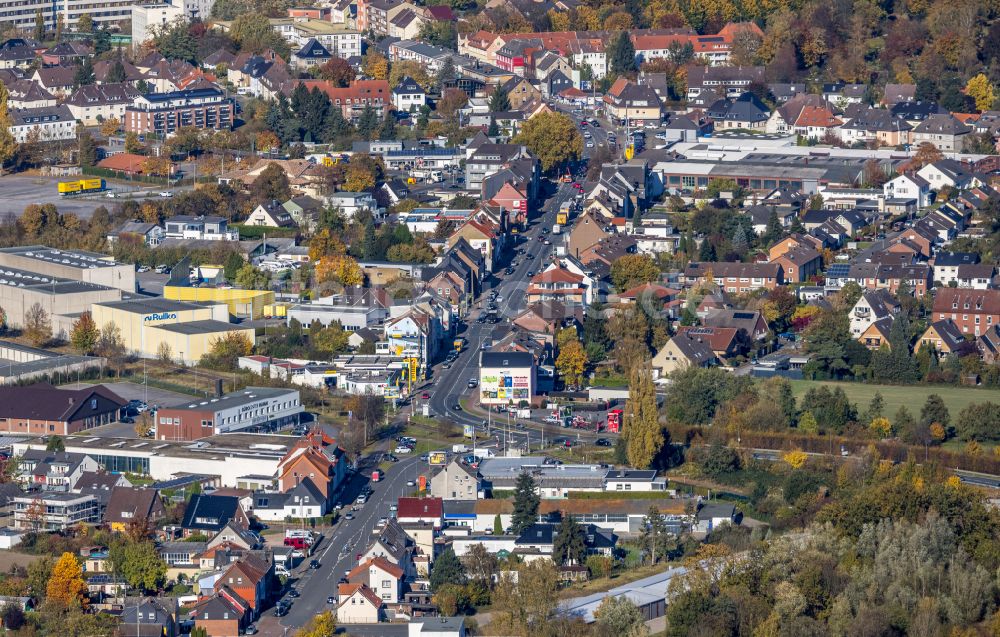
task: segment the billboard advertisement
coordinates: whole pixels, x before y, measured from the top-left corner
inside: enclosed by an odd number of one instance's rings
[[[505,371],[497,373],[484,374],[481,379],[481,401],[493,404],[505,404],[509,402],[517,403],[523,400],[528,401],[531,397],[532,385],[529,371],[518,370],[513,372]]]

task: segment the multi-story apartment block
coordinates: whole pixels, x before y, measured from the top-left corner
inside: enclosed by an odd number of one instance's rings
[[[125,130],[140,133],[155,133],[162,136],[172,135],[179,127],[192,127],[204,129],[231,129],[233,122],[234,102],[232,98],[228,98],[221,89],[214,87],[206,87],[163,93],[153,93],[136,97],[132,104],[125,109]]]

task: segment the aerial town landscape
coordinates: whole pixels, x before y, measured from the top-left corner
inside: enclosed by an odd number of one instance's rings
[[[1000,3],[995,0],[304,0],[0,0],[0,635],[73,637],[475,637],[998,637],[1000,626]]]

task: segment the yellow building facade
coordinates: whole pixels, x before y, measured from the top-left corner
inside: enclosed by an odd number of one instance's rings
[[[265,307],[275,303],[275,295],[273,291],[251,290],[228,288],[176,286],[164,286],[163,295],[165,299],[171,300],[204,303],[218,303],[228,305],[229,313],[236,317],[257,319],[263,317],[265,313]]]
[[[199,305],[161,298],[146,298],[93,304],[91,309],[92,317],[99,328],[108,323],[116,324],[120,330],[126,349],[144,358],[154,358],[158,356],[162,344],[166,344],[173,360],[191,364],[198,362],[202,356],[210,351],[214,342],[232,332],[244,333],[251,344],[255,342],[255,328],[229,323],[229,310],[227,304]]]

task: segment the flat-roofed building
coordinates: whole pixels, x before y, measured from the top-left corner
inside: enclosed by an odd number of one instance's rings
[[[203,356],[211,351],[214,341],[234,332],[243,334],[252,345],[255,341],[255,329],[242,324],[229,323],[229,307],[225,304],[197,304],[158,298],[142,298],[94,304],[91,311],[94,320],[99,327],[111,322],[119,327],[126,349],[144,358],[154,358],[160,354],[164,345],[168,348],[173,359],[189,364],[198,362]]]
[[[57,277],[112,287],[128,292],[136,292],[135,264],[117,263],[111,256],[78,250],[68,251],[36,245],[31,246],[19,246],[0,249],[0,266],[7,266],[52,277]]]
[[[286,426],[298,424],[303,409],[298,390],[279,388],[248,387],[242,390],[214,398],[198,399],[174,407],[162,408],[157,412],[156,425],[156,438],[162,440],[195,440],[218,434],[243,430],[270,431]]]

